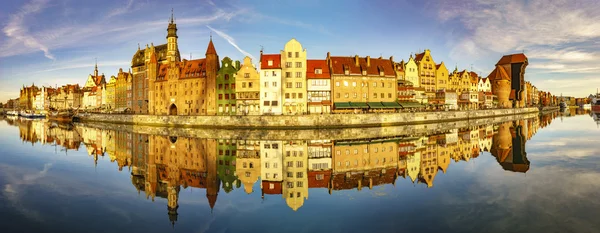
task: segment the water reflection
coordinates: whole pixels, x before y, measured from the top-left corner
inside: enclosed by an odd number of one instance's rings
[[[312,189],[326,188],[330,194],[343,190],[371,188],[386,184],[395,184],[400,178],[432,188],[437,174],[448,172],[449,165],[478,158],[483,151],[491,153],[502,168],[507,171],[525,173],[531,168],[524,145],[538,130],[550,124],[552,120],[563,113],[556,112],[539,117],[497,124],[454,129],[432,135],[408,137],[393,137],[347,140],[245,140],[148,135],[83,125],[64,125],[42,120],[29,120],[18,118],[6,118],[7,123],[18,127],[21,140],[33,144],[49,144],[61,149],[59,153],[66,153],[70,150],[85,149],[96,166],[100,157],[107,157],[116,164],[119,171],[128,170],[131,174],[131,184],[148,199],[166,198],[169,221],[173,224],[178,220],[179,196],[181,190],[191,187],[206,190],[206,199],[211,209],[215,208],[219,194],[229,193],[236,189],[246,193],[260,192],[263,199],[267,195],[281,196],[289,208],[295,211],[304,205]],[[253,190],[257,181],[261,190]]]

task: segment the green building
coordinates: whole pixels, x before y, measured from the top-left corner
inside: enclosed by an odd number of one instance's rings
[[[236,175],[236,149],[237,147],[235,141],[229,140],[219,139],[217,145],[217,161],[218,163],[217,168],[217,172],[218,176],[222,183],[222,187],[225,192],[228,193],[232,191],[235,185],[236,188],[240,188],[241,183]]]
[[[216,87],[216,91],[217,115],[235,115],[236,106],[235,91],[235,76],[236,72],[240,69],[240,62],[238,61],[233,62],[229,57],[222,58],[222,64],[217,74]]]

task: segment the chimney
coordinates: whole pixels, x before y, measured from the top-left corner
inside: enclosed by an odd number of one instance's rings
[[[367,66],[368,67],[370,67],[370,56],[366,56]]]
[[[355,66],[357,66],[358,68],[359,64],[359,56],[357,55],[355,55]]]
[[[394,63],[393,58],[393,56],[390,56],[389,60],[393,63]]]

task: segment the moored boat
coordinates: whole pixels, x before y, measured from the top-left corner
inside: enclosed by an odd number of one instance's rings
[[[71,122],[75,114],[74,111],[70,110],[52,110],[54,111],[49,111],[48,115],[48,119],[60,122]]]
[[[596,95],[591,98],[591,108],[592,112],[600,113],[600,93],[596,93]]]
[[[12,111],[8,111],[7,110],[6,115],[13,116],[18,116],[19,114],[19,112],[15,110],[10,110]]]

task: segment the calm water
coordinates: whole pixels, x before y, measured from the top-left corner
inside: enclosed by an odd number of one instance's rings
[[[573,112],[564,117],[557,113],[541,117],[494,125],[451,130],[440,134],[398,138],[347,140],[307,140],[291,141],[246,139],[242,140],[173,137],[139,134],[80,125],[70,126],[13,118],[0,121],[0,227],[3,232],[319,232],[600,232],[600,198],[600,128],[590,115],[577,115]]]

